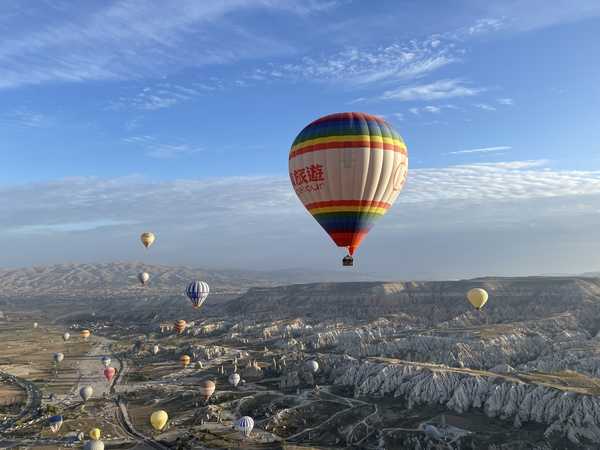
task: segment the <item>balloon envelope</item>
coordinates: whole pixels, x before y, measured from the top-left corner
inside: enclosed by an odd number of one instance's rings
[[[472,306],[479,310],[485,305],[488,299],[488,295],[487,291],[481,288],[473,288],[467,292],[467,298]]]
[[[114,377],[116,373],[116,369],[112,367],[108,367],[103,371],[104,375],[108,382],[111,382]]]
[[[62,427],[63,421],[63,417],[59,415],[51,416],[48,420],[48,422],[50,429],[53,433],[57,433],[60,429]]]
[[[148,282],[150,278],[150,275],[146,272],[142,272],[138,274],[138,279],[142,285],[143,286],[145,286]]]
[[[84,450],[104,450],[104,445],[103,441],[99,440],[91,440],[93,441],[89,441],[84,444]]]
[[[86,329],[87,330],[82,330],[80,333],[80,337],[84,338],[85,339],[89,338],[91,334],[91,331]]]
[[[319,367],[318,362],[314,360],[308,360],[306,364],[307,369],[313,373],[315,373],[318,371]]]
[[[238,385],[241,379],[240,375],[237,373],[232,373],[228,378],[229,383],[235,387]]]
[[[190,364],[191,360],[190,356],[187,355],[183,355],[180,357],[180,361],[183,367],[185,368]]]
[[[210,291],[209,286],[206,282],[202,281],[195,280],[188,285],[186,289],[186,294],[192,304],[193,308],[199,308],[204,303],[208,296]]]
[[[204,380],[200,382],[199,387],[199,391],[201,396],[202,396],[205,401],[209,399],[213,394],[216,388],[216,385],[214,381],[210,380]]]
[[[64,341],[68,341],[70,338],[70,334],[69,332],[65,332],[63,335],[63,339]]]
[[[156,238],[155,239],[155,235],[151,232],[145,232],[141,234],[140,239],[143,245],[147,248],[151,246],[154,242]]]
[[[174,330],[179,334],[183,333],[183,332],[185,329],[187,324],[185,320],[177,320],[174,324]]]
[[[93,389],[90,385],[83,387],[80,390],[80,396],[83,400],[84,402],[88,400],[93,394]]]
[[[159,351],[159,347],[158,345],[154,345],[152,349],[152,352],[155,356]]]
[[[101,430],[98,428],[94,428],[90,430],[89,435],[92,440],[99,440],[101,436]]]
[[[245,416],[241,418],[235,423],[235,426],[236,430],[246,437],[250,436],[250,434],[254,426],[254,421],[251,417],[247,416]]]
[[[408,167],[407,148],[402,138],[385,120],[372,115],[356,112],[333,114],[319,118],[304,128],[294,140],[289,156],[289,174],[294,190],[305,207],[338,246],[347,248],[351,256],[376,221],[386,213],[395,201],[405,183]]]
[[[166,411],[162,410],[158,410],[158,411],[153,412],[150,418],[150,422],[153,428],[158,431],[162,430],[165,426],[168,420],[168,415]]]
[[[64,359],[64,354],[60,352],[56,352],[58,353],[54,353],[53,358],[56,363],[59,363],[63,361]]]

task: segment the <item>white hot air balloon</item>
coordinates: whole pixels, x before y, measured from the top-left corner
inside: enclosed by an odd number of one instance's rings
[[[58,353],[54,353],[53,358],[55,363],[57,364],[63,361],[64,359],[64,354],[60,352],[56,352]]]
[[[65,332],[63,335],[63,339],[64,341],[68,341],[69,340],[71,335],[70,334],[69,332]]]
[[[81,398],[85,402],[91,398],[93,394],[93,387],[88,385],[81,388],[79,393]]]
[[[229,375],[228,380],[231,385],[235,387],[238,385],[241,379],[240,375],[237,373],[231,373],[233,374]]]
[[[159,346],[158,345],[154,345],[152,348],[152,352],[154,356],[155,355],[158,354],[159,350]]]
[[[241,418],[235,423],[235,429],[241,433],[245,438],[249,437],[254,427],[254,421],[251,417],[247,416],[245,416]]]
[[[142,286],[145,286],[148,282],[150,278],[150,275],[146,272],[142,272],[138,274],[138,279]]]
[[[313,360],[309,360],[306,364],[307,369],[311,372],[314,373],[318,372],[319,368],[319,365],[317,361]]]

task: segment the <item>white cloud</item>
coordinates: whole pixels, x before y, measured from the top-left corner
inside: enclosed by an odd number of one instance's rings
[[[424,111],[432,113],[439,113],[441,110],[441,108],[437,106],[429,105],[422,108]]]
[[[135,94],[130,96],[121,96],[110,104],[110,109],[135,109],[149,111],[153,111],[168,108],[190,100],[201,95],[205,92],[208,92],[223,88],[221,82],[215,82],[210,84],[204,83],[194,83],[190,86],[185,86],[178,84],[165,82],[161,82],[151,86],[145,87]]]
[[[511,98],[498,98],[497,101],[499,104],[504,105],[510,106],[514,104],[514,100]]]
[[[483,103],[480,103],[473,105],[477,108],[487,111],[494,111],[497,109],[493,106],[488,104]]]
[[[472,149],[471,149],[449,152],[445,154],[454,155],[463,154],[480,153],[499,152],[497,151],[509,150],[513,147],[510,146],[496,146],[492,147],[487,147]]]
[[[147,156],[159,159],[171,159],[183,156],[188,156],[202,151],[201,147],[192,146],[186,143],[168,143],[160,142],[156,137],[145,135],[140,136],[134,136],[123,139],[125,143],[136,145],[145,149]]]
[[[19,108],[1,115],[0,116],[0,123],[4,123],[24,128],[41,128],[50,125],[52,121],[47,115],[24,108]]]
[[[414,101],[425,100],[435,100],[458,97],[475,96],[485,89],[466,86],[460,79],[446,79],[435,81],[430,83],[410,86],[405,86],[383,92],[380,98],[384,100]]]

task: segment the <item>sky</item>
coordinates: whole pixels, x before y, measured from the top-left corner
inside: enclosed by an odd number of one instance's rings
[[[140,261],[218,268],[339,270],[343,250],[337,248],[296,198],[287,175],[290,143],[304,126],[322,115],[342,111],[362,111],[382,116],[404,137],[410,155],[407,184],[390,212],[373,229],[360,248],[353,271],[392,279],[435,279],[582,272],[600,269],[600,52],[600,3],[595,0],[417,1],[306,0],[148,1],[1,1],[0,10],[0,267],[17,267],[72,262]],[[137,237],[144,230],[154,230],[158,239],[150,251],[144,251]]]

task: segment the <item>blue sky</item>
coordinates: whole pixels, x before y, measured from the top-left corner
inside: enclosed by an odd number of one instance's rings
[[[408,184],[394,208],[364,242],[362,265],[355,270],[395,277],[455,277],[479,275],[566,272],[600,268],[595,234],[600,208],[600,129],[597,125],[600,108],[600,4],[594,1],[452,1],[448,2],[329,0],[261,0],[201,1],[24,2],[6,0],[0,3],[0,180],[4,253],[0,257],[1,266],[141,258],[134,238],[140,229],[153,228],[161,235],[154,253],[155,262],[191,264],[206,267],[338,267],[339,252],[297,202],[287,180],[287,151],[296,134],[312,119],[336,111],[357,110],[384,116],[406,140],[410,156]],[[464,255],[469,246],[484,252],[474,259]]]

